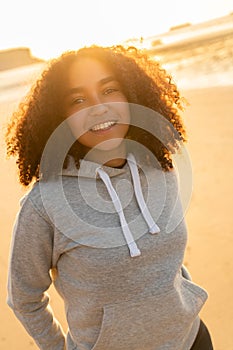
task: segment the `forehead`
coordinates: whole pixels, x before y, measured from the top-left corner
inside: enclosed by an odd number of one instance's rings
[[[113,72],[108,65],[94,58],[79,58],[72,64],[69,70],[68,77],[68,82],[70,86],[70,87],[79,86],[84,86],[89,83],[97,83],[109,76],[114,76]]]

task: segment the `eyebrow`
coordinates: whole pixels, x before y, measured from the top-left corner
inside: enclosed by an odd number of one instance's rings
[[[70,95],[77,93],[79,93],[83,91],[85,89],[81,86],[77,87],[75,87],[67,90],[65,95],[67,96]],[[117,81],[115,77],[113,76],[109,76],[107,77],[102,79],[97,83],[100,85],[104,85],[108,83],[113,81]]]

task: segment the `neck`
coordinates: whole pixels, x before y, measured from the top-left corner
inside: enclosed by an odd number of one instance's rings
[[[120,146],[115,149],[109,151],[105,151],[96,149],[92,149],[87,152],[86,151],[85,159],[91,161],[111,167],[120,167],[124,165],[126,161],[126,148],[124,143],[122,142]]]

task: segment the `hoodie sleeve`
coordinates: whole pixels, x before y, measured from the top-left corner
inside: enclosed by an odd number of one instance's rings
[[[41,215],[34,207],[30,199],[26,198],[16,219],[13,232],[10,256],[8,282],[8,298],[7,303],[13,310],[16,316],[36,343],[41,350],[65,350],[65,336],[58,322],[54,317],[49,304],[49,297],[46,291],[51,284],[50,271],[52,264],[53,234],[53,228]]]

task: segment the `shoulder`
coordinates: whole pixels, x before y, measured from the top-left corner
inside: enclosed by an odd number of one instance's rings
[[[148,165],[143,165],[145,166],[141,167],[144,173],[156,183],[158,184],[163,183],[170,187],[175,188],[173,187],[178,188],[179,179],[179,175],[178,170],[174,167],[171,169],[166,171],[160,167],[151,165],[147,166]]]
[[[178,170],[174,167],[170,170],[166,171],[162,170],[164,173],[165,178],[168,185],[171,184],[173,186],[174,186],[178,187],[179,179],[179,175]]]
[[[43,219],[46,221],[50,222],[49,218],[47,214],[43,203],[43,199],[41,195],[40,183],[36,182],[33,186],[29,191],[29,192],[24,195],[20,200],[20,209],[19,214],[24,215],[38,215]]]

